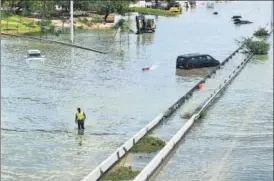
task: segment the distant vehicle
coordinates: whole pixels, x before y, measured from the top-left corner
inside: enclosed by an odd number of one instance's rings
[[[171,1],[170,0],[170,4],[169,2],[166,9],[167,10],[170,12],[178,13],[182,13],[182,7],[180,3],[179,2]]]
[[[32,49],[34,50],[28,50],[27,55],[26,59],[27,58],[39,58],[37,59],[41,58],[45,58],[43,57],[45,56],[41,55],[41,51],[36,49]]]
[[[177,57],[176,66],[176,68],[190,69],[197,68],[210,67],[217,66],[221,63],[219,61],[215,59],[211,56],[207,54],[200,54],[196,53],[198,54],[189,54],[181,55]]]
[[[242,20],[239,18],[235,18],[234,20],[234,24],[249,24],[253,23],[253,22],[246,20]]]
[[[240,24],[249,24],[253,23],[253,22],[246,20],[242,20],[241,18],[243,17],[239,15],[236,15],[232,17],[232,20],[235,22],[233,23],[237,25]]]
[[[238,15],[236,15],[231,18],[233,19],[237,19],[242,18],[242,16]]]
[[[137,34],[148,33],[154,33],[156,28],[156,24],[154,19],[146,19],[144,15],[138,15],[140,16],[136,16],[136,22]]]

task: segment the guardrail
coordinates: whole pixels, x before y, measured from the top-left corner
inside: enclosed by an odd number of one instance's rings
[[[152,175],[160,166],[167,157],[176,147],[178,143],[191,127],[194,123],[200,117],[201,113],[205,111],[210,105],[210,104],[218,94],[218,93],[226,87],[238,74],[243,68],[253,55],[252,53],[251,55],[242,62],[241,63],[228,77],[228,79],[225,79],[223,85],[220,85],[219,89],[217,91],[215,90],[213,94],[211,94],[202,107],[198,112],[198,113],[192,115],[192,116],[183,126],[171,139],[161,150],[146,166],[137,176],[134,180],[135,181],[147,181]]]
[[[45,41],[51,43],[55,43],[68,46],[82,49],[91,51],[96,52],[102,54],[107,54],[107,52],[104,52],[90,48],[86,47],[82,47],[82,46],[70,43],[63,42],[52,40],[44,39],[30,36],[14,35],[16,34],[2,33],[1,31],[1,34],[9,36],[12,36],[22,38],[36,40]]]
[[[200,81],[182,97],[177,101],[163,113],[161,113],[153,120],[140,131],[127,141],[115,151],[105,160],[99,165],[89,174],[80,181],[94,181],[98,180],[112,167],[124,157],[133,147],[140,139],[146,135],[158,125],[163,119],[167,118],[173,113],[192,96],[194,91],[198,89],[199,84],[203,83],[214,74],[232,58],[235,54],[239,52],[239,50],[243,48],[244,45],[242,45],[231,54],[218,66],[213,70],[205,77]]]
[[[164,114],[165,119],[167,117],[168,117],[178,109],[181,105],[185,103],[185,101],[189,99],[192,95],[194,91],[198,89],[198,87],[201,83],[205,83],[208,78],[211,78],[212,75],[216,73],[216,71],[226,64],[231,58],[243,48],[244,44],[237,49],[228,57],[219,65],[215,68],[206,76],[200,81],[191,89],[182,97],[177,101],[170,107],[168,109]]]
[[[140,131],[131,138],[120,147],[104,161],[97,167],[88,175],[83,179],[81,180],[84,181],[96,181],[116,163],[124,156],[125,156],[128,151],[144,136],[152,129],[156,126],[163,117],[163,114],[161,113],[152,121]]]

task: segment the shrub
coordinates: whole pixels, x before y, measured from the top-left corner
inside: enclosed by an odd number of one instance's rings
[[[86,18],[84,18],[79,21],[83,23],[86,24],[90,21]]]
[[[243,40],[238,42],[241,43],[245,44],[244,47],[245,51],[249,53],[253,53],[255,55],[263,55],[267,54],[270,47],[270,44],[263,40],[260,41],[256,40],[252,40],[252,38],[243,38]]]
[[[139,171],[135,170],[134,170],[130,167],[126,167],[122,166],[117,168],[116,168],[106,174],[102,179],[103,180],[110,180],[114,181],[121,180],[132,180],[138,175]]]
[[[77,27],[79,30],[83,30],[84,28],[82,25]]]
[[[258,37],[267,36],[269,35],[268,29],[267,31],[265,28],[259,28],[259,29],[255,31],[253,35]]]
[[[137,12],[143,14],[153,15],[166,16],[175,16],[179,14],[177,13],[176,13],[164,10],[158,9],[149,8],[137,7],[133,7],[135,8],[130,8],[130,11],[133,12]]]
[[[132,152],[134,153],[138,153],[142,152],[149,153],[154,152],[165,146],[165,141],[161,140],[161,139],[150,136],[146,136],[144,137],[133,147]]]
[[[99,23],[103,23],[104,21],[104,19],[100,17],[93,17],[95,18],[91,18],[93,19],[89,21],[92,23],[96,23],[94,24]]]

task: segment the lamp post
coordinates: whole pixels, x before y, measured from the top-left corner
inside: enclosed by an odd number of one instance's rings
[[[274,4],[274,1],[272,0],[272,4],[271,7],[272,5],[271,12],[271,29],[273,29],[273,12],[274,14],[273,10],[274,6],[273,8]]]
[[[70,12],[71,26],[71,43],[75,42],[74,41],[74,28],[73,30],[74,26],[73,13],[73,0],[71,0],[70,3]]]

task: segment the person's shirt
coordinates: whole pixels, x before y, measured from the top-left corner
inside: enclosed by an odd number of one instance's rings
[[[78,121],[78,115],[77,117],[78,111],[75,115],[75,121]],[[84,119],[83,120],[87,119],[86,118],[86,116],[84,112],[83,113]]]

